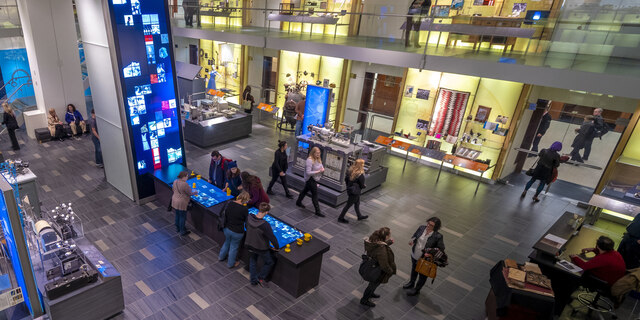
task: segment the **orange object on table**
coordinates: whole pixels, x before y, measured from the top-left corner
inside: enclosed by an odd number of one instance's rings
[[[375,142],[382,145],[390,145],[393,141],[394,140],[390,138],[385,136],[384,136],[381,135],[376,138]]]
[[[445,155],[442,160],[453,165],[459,167],[475,171],[482,172],[486,171],[488,169],[489,165],[464,158],[452,155]]]

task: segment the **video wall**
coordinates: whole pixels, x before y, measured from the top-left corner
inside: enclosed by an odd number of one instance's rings
[[[184,151],[182,139],[174,72],[174,62],[167,5],[166,1],[112,0],[109,4],[114,37],[117,50],[117,55],[129,129],[137,173],[140,176],[173,163],[184,163]]]

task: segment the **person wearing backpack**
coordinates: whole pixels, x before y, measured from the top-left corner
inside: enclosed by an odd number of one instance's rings
[[[276,238],[270,225],[264,218],[269,213],[271,206],[267,203],[260,203],[258,206],[259,211],[256,215],[250,214],[246,222],[247,230],[247,235],[244,243],[249,252],[250,261],[249,265],[251,285],[259,285],[263,287],[268,287],[266,280],[275,263],[270,250],[278,250],[280,247]],[[259,272],[257,266],[259,257],[264,261],[261,269]],[[273,244],[273,248],[270,247],[269,243]]]
[[[426,220],[427,224],[419,227],[413,235],[409,244],[412,248],[411,255],[411,261],[412,263],[410,281],[403,286],[404,289],[412,289],[406,295],[413,296],[418,295],[426,282],[427,276],[420,274],[415,270],[417,263],[420,258],[425,258],[430,257],[431,254],[426,251],[432,248],[436,248],[442,252],[444,252],[445,248],[443,237],[439,230],[441,226],[441,220],[437,217],[432,217]]]
[[[225,237],[225,241],[222,246],[219,253],[219,261],[227,260],[227,264],[228,268],[233,268],[238,266],[241,261],[236,261],[237,254],[242,240],[244,236],[245,226],[248,216],[248,209],[245,205],[249,201],[250,195],[243,190],[234,201],[230,201],[221,215],[224,215],[223,224],[222,226]]]
[[[380,284],[388,282],[392,275],[396,274],[396,266],[393,252],[390,246],[394,242],[391,237],[391,233],[389,227],[383,227],[373,232],[369,237],[364,239],[364,244],[366,255],[377,262],[382,272],[381,276],[377,280],[371,281],[365,290],[363,296],[360,301],[360,304],[369,307],[375,307],[376,304],[369,299],[374,298],[379,298],[380,296],[374,293]]]
[[[596,137],[600,139],[605,134],[608,132],[608,128],[602,116],[603,108],[596,108],[593,112],[593,125],[594,133],[588,137],[584,142],[584,152],[582,158],[583,161],[588,161],[590,155],[592,143]]]
[[[225,158],[216,150],[211,151],[211,161],[209,171],[209,182],[220,189],[222,189],[225,187],[226,179],[226,172],[228,163],[233,160]]]

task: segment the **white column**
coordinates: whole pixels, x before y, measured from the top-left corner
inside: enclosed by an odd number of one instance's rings
[[[37,106],[39,110],[45,111],[49,108],[55,108],[59,116],[63,118],[66,105],[70,103],[75,105],[85,118],[87,116],[77,40],[77,35],[72,4],[72,0],[19,0],[17,1],[31,73]]]
[[[128,130],[125,125],[124,115],[121,110],[124,110],[122,98],[118,92],[119,87],[116,83],[119,79],[119,72],[113,68],[117,63],[111,59],[112,41],[108,40],[103,4],[103,0],[76,0],[76,6],[80,29],[82,34],[83,44],[92,92],[93,105],[96,114],[107,181],[126,196],[133,200],[137,200],[137,191],[134,180],[135,171],[132,165],[131,152],[129,144]]]

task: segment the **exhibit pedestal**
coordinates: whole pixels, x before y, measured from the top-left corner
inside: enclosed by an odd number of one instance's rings
[[[47,118],[45,112],[41,110],[34,110],[32,111],[26,111],[23,113],[24,117],[25,129],[30,139],[35,139],[35,129],[42,128],[47,128]]]
[[[252,129],[252,115],[249,114],[237,113],[232,118],[220,117],[202,121],[185,120],[184,133],[184,139],[200,147],[210,147],[251,135]]]
[[[52,300],[47,297],[43,293],[43,302],[46,312],[50,319],[84,319],[89,320],[94,319],[98,320],[110,318],[124,310],[124,301],[123,288],[120,274],[116,270],[99,251],[84,238],[76,241],[79,247],[85,255],[92,269],[96,265],[100,265],[98,279],[97,281]],[[46,276],[43,272],[35,271],[40,292],[44,292],[42,284],[47,283]]]
[[[291,243],[291,252],[284,252],[284,247],[279,251],[274,252],[275,265],[270,276],[270,281],[277,285],[285,291],[296,298],[318,285],[319,281],[323,254],[329,250],[331,246],[315,237],[301,246]],[[187,219],[194,229],[208,236],[221,246],[225,240],[224,232],[218,230],[218,217],[224,207],[224,201],[210,207],[206,207],[194,201],[192,208],[188,210]],[[172,196],[172,189],[171,185],[176,178],[179,172],[188,169],[180,165],[173,165],[154,173],[154,184],[156,192],[156,199],[164,206],[168,206]],[[238,255],[239,259],[243,261],[248,269],[249,259],[248,251],[241,246]],[[271,214],[274,218],[286,223],[275,216]],[[282,248],[285,244],[280,244]]]

